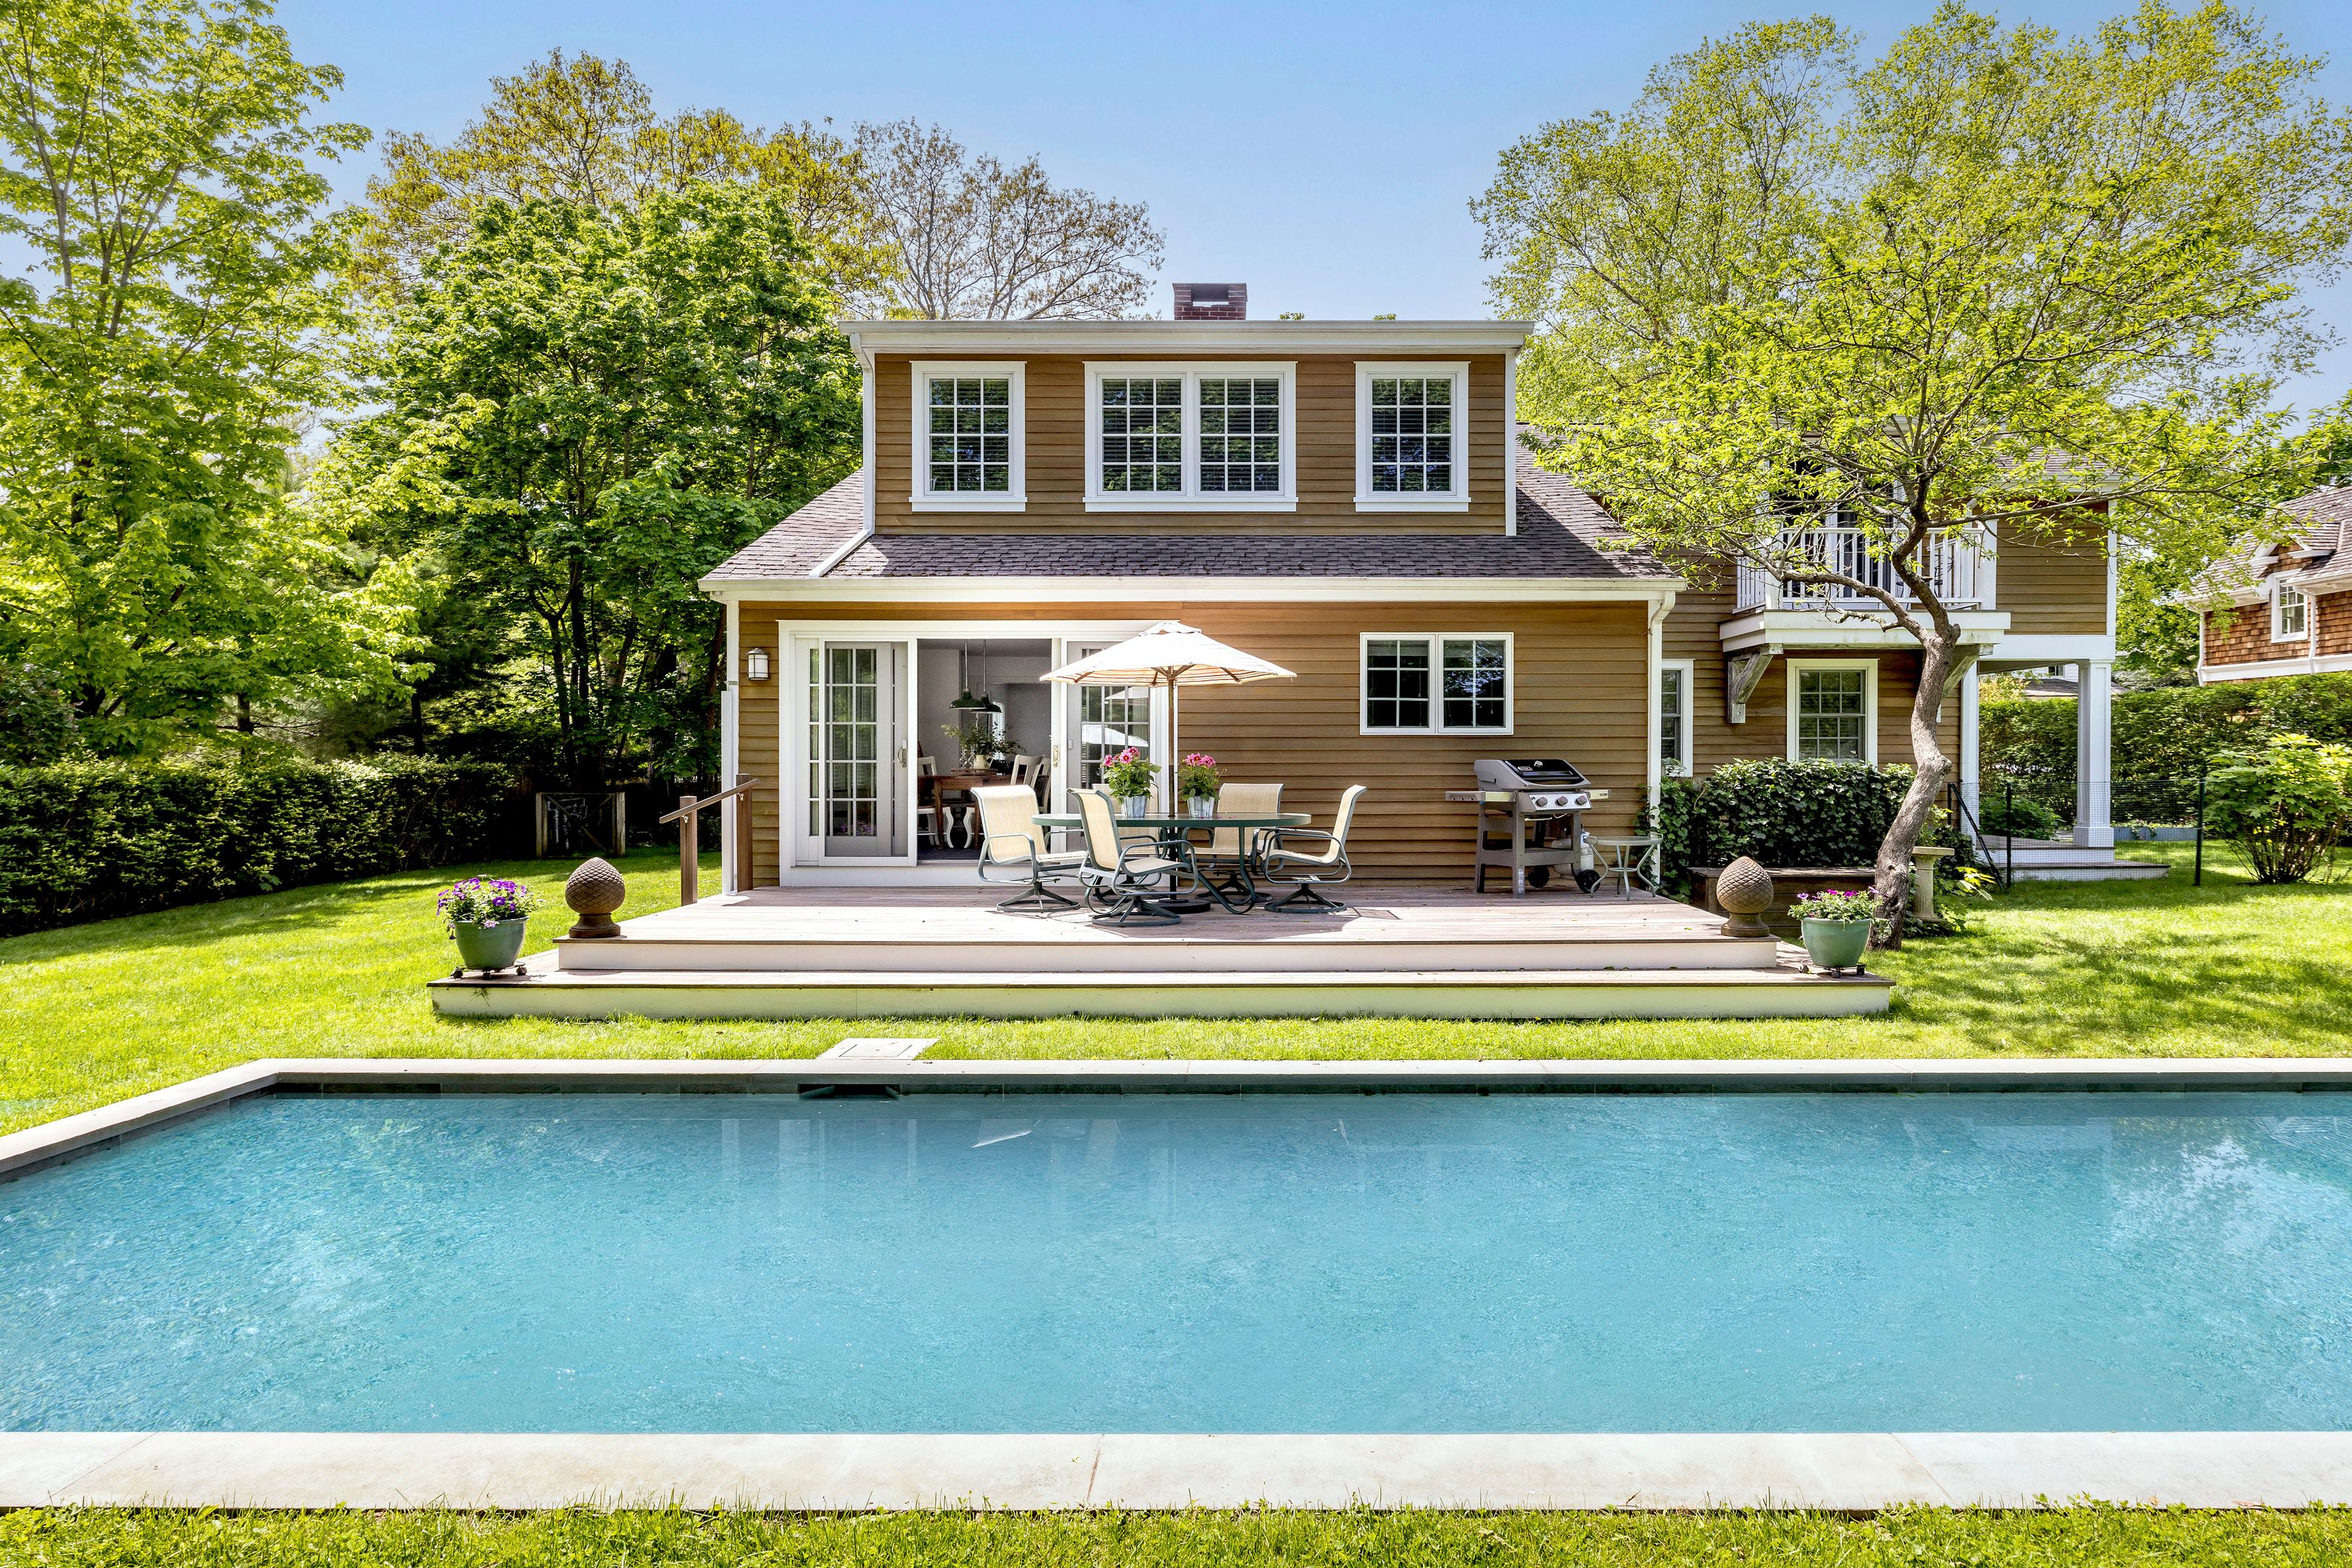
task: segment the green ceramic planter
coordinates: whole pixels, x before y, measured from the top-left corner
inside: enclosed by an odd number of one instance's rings
[[[527,935],[527,919],[517,918],[488,925],[481,923],[455,923],[452,931],[458,948],[461,969],[481,971],[502,970],[515,967]]]
[[[1802,942],[1811,964],[1824,969],[1860,968],[1873,926],[1868,920],[1835,920],[1807,917],[1801,921]]]

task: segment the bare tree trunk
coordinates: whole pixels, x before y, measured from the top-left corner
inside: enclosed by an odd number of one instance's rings
[[[1899,948],[1913,873],[1912,853],[1929,823],[1938,797],[1955,774],[1956,765],[1941,749],[1937,723],[1945,686],[1959,653],[1951,638],[1930,624],[1921,626],[1922,652],[1919,676],[1910,716],[1910,731],[1916,774],[1882,841],[1874,868],[1874,945],[1889,948]]]

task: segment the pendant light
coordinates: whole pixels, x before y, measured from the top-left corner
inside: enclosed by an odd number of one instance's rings
[[[975,695],[971,688],[970,674],[970,651],[968,643],[960,645],[960,666],[961,690],[960,695],[949,705],[952,709],[968,712],[982,712],[995,714],[1003,712],[1002,706],[984,695]]]

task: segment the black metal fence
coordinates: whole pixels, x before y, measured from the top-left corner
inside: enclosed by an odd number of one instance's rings
[[[1974,811],[1969,810],[1956,787],[1947,791],[1947,805],[1965,831],[1986,844],[1992,867],[2005,886],[2014,880],[2014,856],[2017,846],[2070,841],[2078,819],[2080,780],[2074,771],[1996,765],[1984,768]],[[2208,770],[2194,773],[2118,775],[2105,781],[2108,799],[2108,817],[2119,849],[2132,842],[2182,841],[2193,843],[2194,882],[2202,885]]]

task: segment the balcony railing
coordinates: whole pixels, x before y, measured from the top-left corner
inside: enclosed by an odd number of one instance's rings
[[[1823,564],[1827,569],[1890,591],[1899,601],[1909,602],[1914,596],[1863,530],[1843,525],[1784,530],[1781,547]],[[1921,558],[1925,576],[1940,601],[1951,609],[1988,608],[1991,598],[1991,574],[1985,552],[1990,547],[1974,534],[1951,532],[1936,535],[1927,542]],[[1777,573],[1744,563],[1738,571],[1738,610],[1818,609],[1864,611],[1885,608],[1880,601],[1840,583],[1818,583],[1783,578]]]

